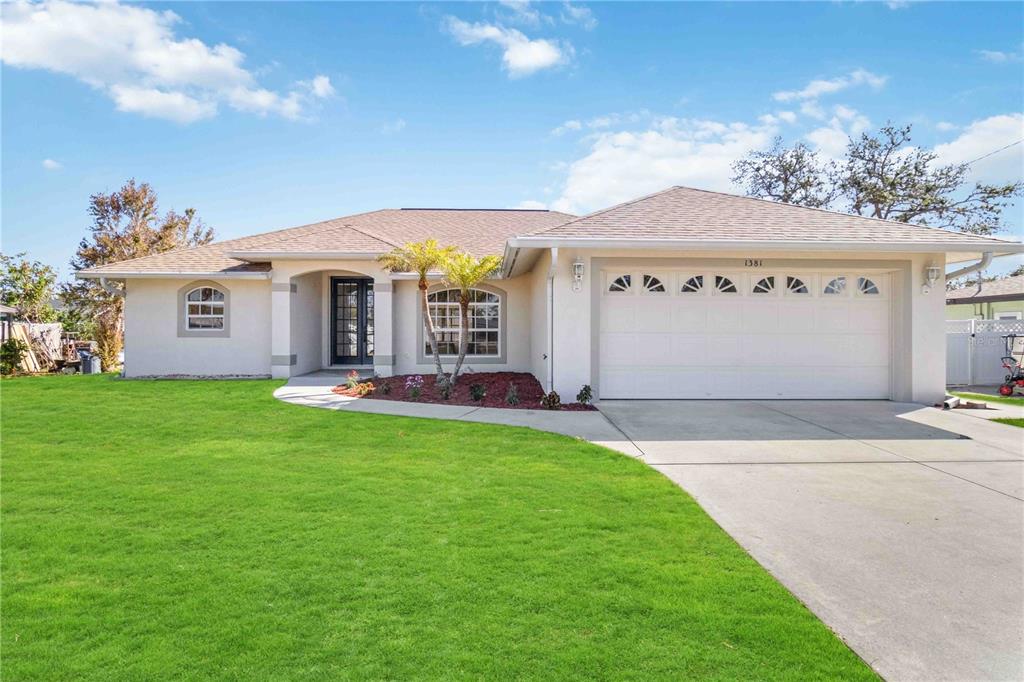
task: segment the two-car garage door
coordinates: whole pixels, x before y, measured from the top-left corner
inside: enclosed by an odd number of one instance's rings
[[[601,272],[599,339],[599,388],[601,399],[630,398],[890,398],[890,278],[886,273],[842,272],[624,269]]]

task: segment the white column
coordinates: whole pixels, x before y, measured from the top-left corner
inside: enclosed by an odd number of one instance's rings
[[[390,280],[374,279],[374,372],[381,377],[392,376],[395,362],[394,347],[393,284]]]
[[[273,378],[287,378],[291,376],[296,362],[296,357],[291,346],[291,313],[292,297],[295,286],[288,280],[280,281],[274,280],[272,284],[271,335],[271,373]]]

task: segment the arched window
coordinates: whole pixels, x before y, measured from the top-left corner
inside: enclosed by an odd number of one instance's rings
[[[643,277],[643,290],[647,293],[666,293],[666,289],[660,278],[654,275],[644,274]]]
[[[469,312],[469,334],[467,352],[467,357],[496,357],[501,354],[500,341],[502,328],[500,295],[481,289],[471,289],[470,293]],[[458,289],[445,289],[428,294],[428,306],[433,321],[440,354],[446,356],[458,355],[461,329],[461,312],[459,303],[460,293]],[[424,355],[429,358],[432,353],[429,342],[424,333]]]
[[[226,301],[225,293],[219,289],[212,286],[199,286],[187,292],[184,303],[185,307],[184,316],[186,329],[192,331],[223,331],[225,327]]]
[[[616,278],[609,284],[608,291],[612,293],[621,293],[630,291],[631,285],[631,275],[625,274]]]

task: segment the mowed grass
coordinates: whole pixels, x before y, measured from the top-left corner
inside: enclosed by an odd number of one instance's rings
[[[1024,428],[1024,418],[998,418],[991,420],[996,422],[1013,426],[1021,428]]]
[[[283,404],[270,397],[276,382],[135,381],[81,376],[13,379],[2,382],[2,647],[4,680],[632,679],[863,679],[875,676],[845,645],[729,538],[683,491],[638,461],[570,438],[498,426],[338,413]]]
[[[1006,404],[1024,406],[1024,397],[1013,397],[972,393],[962,392],[952,392],[951,394],[966,400]]]

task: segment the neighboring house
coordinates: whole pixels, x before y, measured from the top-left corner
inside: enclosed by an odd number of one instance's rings
[[[948,264],[1024,250],[1020,243],[680,187],[676,187],[579,218],[550,211],[506,210],[389,209],[107,265],[79,272],[80,277],[125,280],[126,376],[294,376],[326,368],[362,367],[382,375],[433,371],[422,328],[416,276],[382,271],[375,258],[400,244],[433,238],[477,255],[504,254],[502,271],[473,294],[469,365],[473,371],[529,371],[569,400],[587,383],[599,398],[886,398],[930,403],[942,397],[945,385],[944,268]],[[444,354],[452,361],[459,335],[456,296],[436,277],[429,294]]]
[[[975,284],[946,292],[946,303],[947,319],[954,320],[974,319],[981,320],[1024,320],[1024,275],[1017,276],[983,282],[980,288]]]

